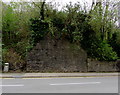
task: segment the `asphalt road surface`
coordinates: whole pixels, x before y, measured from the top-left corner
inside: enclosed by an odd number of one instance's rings
[[[30,79],[32,78],[20,79],[2,79],[2,85],[0,85],[2,88],[2,93],[118,93],[118,77],[116,76],[112,77],[80,77],[74,78],[76,77],[70,78],[71,77],[67,78],[38,78]]]

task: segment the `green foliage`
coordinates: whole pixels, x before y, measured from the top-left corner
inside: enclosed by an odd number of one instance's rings
[[[9,5],[3,5],[3,9],[2,12],[3,10],[2,19],[2,27],[3,25],[2,30],[2,34],[3,38],[1,39],[3,39],[3,43],[7,46],[9,45],[9,46],[16,43],[15,38],[16,34],[16,30],[18,27],[17,22],[18,20],[14,13],[14,12],[11,6]]]
[[[116,51],[117,54],[120,59],[120,30],[117,31],[119,32],[115,32],[109,42],[112,47],[113,47],[114,51]]]
[[[92,50],[91,55],[93,55],[93,57],[97,58],[99,60],[104,60],[109,61],[116,60],[117,59],[117,55],[116,52],[114,52],[112,48],[107,42],[103,41],[103,42],[98,43],[100,42],[94,43],[93,43],[91,48]]]
[[[2,29],[2,14],[0,14],[0,32]],[[0,0],[0,13],[2,13],[2,2]]]
[[[44,38],[46,36],[44,35],[48,35],[47,34],[49,30],[48,31],[49,27],[49,24],[46,22],[40,19],[38,19],[34,18],[36,19],[31,19],[31,23],[32,21],[31,26],[31,31],[32,29],[31,38],[31,43],[34,45]]]
[[[71,42],[75,42],[79,43],[81,41],[82,37],[81,38],[81,33],[82,27],[81,29],[80,25],[81,27],[84,20],[86,15],[85,16],[84,12],[80,11],[80,6],[79,1],[77,4],[76,2],[73,6],[72,3],[67,4],[65,12],[66,12],[67,16],[66,20],[65,21],[65,27],[67,34],[66,32],[67,36],[66,38],[68,38]]]
[[[108,43],[111,38],[112,38],[113,34],[116,30],[115,23],[115,19],[110,19],[115,17],[112,14],[111,10],[109,8],[109,4],[107,4],[104,6],[102,6],[102,2],[99,2],[95,5],[94,5],[93,9],[90,11],[89,16],[86,17],[85,27],[84,29],[86,29],[81,33],[83,38],[81,42],[81,46],[87,51],[89,57],[95,58],[99,60],[108,60],[106,61],[116,60],[118,58],[117,55],[118,53],[115,52],[115,47],[113,47],[113,46]],[[118,47],[117,50],[119,50]],[[113,45],[115,46],[115,44]]]
[[[116,29],[115,24],[116,20],[117,12],[116,13],[114,9],[114,13],[110,8],[110,6],[107,2],[103,7],[102,2],[100,4],[100,2],[96,4],[91,11],[89,15],[90,15],[90,18],[87,18],[89,22],[88,22],[91,26],[94,31],[95,31],[96,35],[99,39],[105,40],[109,40],[112,36],[111,37],[112,33],[116,32],[115,31],[115,27]]]
[[[56,12],[52,15],[54,15],[51,19],[52,24],[53,22],[53,27],[57,27],[59,30],[60,31],[64,28],[66,16],[67,15],[63,12]],[[55,10],[54,9],[54,11],[55,11]]]
[[[81,42],[81,46],[87,51],[88,55],[88,57],[97,59],[98,60],[104,61],[103,60],[109,61],[114,60],[116,60],[118,58],[116,52],[114,50],[107,41],[104,40],[103,42],[102,39],[100,39],[97,35],[96,37],[96,33],[92,29],[88,23],[87,27],[88,27],[82,34],[83,38]]]
[[[64,12],[58,12],[57,10],[53,10],[53,11],[49,17],[50,21],[49,19],[49,31],[52,37],[56,39],[60,39],[65,37],[66,35],[65,27],[66,13]],[[53,15],[54,15],[54,16],[53,17]]]
[[[102,4],[98,3],[94,5],[91,9],[92,10],[87,11],[86,8],[82,8],[81,4],[79,2],[74,4],[70,3],[65,6],[63,10],[59,11],[54,8],[54,5],[49,5],[45,2],[38,2],[40,3],[32,2],[33,3],[27,2],[11,2],[11,3],[7,5],[8,4],[3,3],[2,12],[2,24],[2,28],[3,36],[2,34],[3,44],[3,61],[5,62],[9,62],[13,64],[19,63],[24,63],[26,59],[26,55],[39,41],[44,39],[47,36],[51,36],[56,40],[67,39],[70,43],[75,43],[79,46],[75,46],[76,50],[80,48],[77,48],[81,46],[87,51],[89,57],[91,57],[100,60],[106,60],[108,61],[117,59],[117,54],[119,58],[120,56],[120,36],[119,29],[118,31],[115,24],[116,20],[116,14],[112,9],[111,11],[110,6],[111,5],[107,4],[103,7]],[[15,57],[14,62],[10,56],[11,54],[13,58]],[[21,60],[16,61],[17,58]]]
[[[12,49],[3,49],[3,63],[6,62],[10,63],[10,69],[13,70],[21,69],[25,63],[24,60],[22,60],[21,56],[18,54]]]
[[[112,36],[112,34],[115,30],[114,29],[114,22],[115,21],[111,20],[111,16],[109,15],[110,11],[108,9],[109,6],[107,5],[103,8],[100,4],[95,6],[93,10],[91,10],[91,12],[87,14],[85,11],[82,11],[81,12],[79,3],[77,3],[74,5],[71,4],[73,3],[69,3],[66,7],[66,10],[58,12],[57,10],[49,11],[48,17],[45,17],[45,18],[49,25],[49,27],[47,26],[44,30],[42,25],[43,25],[46,23],[41,23],[42,21],[38,19],[32,21],[32,25],[31,26],[33,31],[32,34],[32,38],[31,36],[33,42],[31,43],[35,43],[35,44],[41,40],[46,36],[47,36],[48,32],[50,32],[54,38],[58,39],[65,38],[69,40],[71,42],[79,44],[81,43],[81,45],[88,53],[89,57],[95,58],[99,60],[106,60],[108,61],[117,59],[117,55],[116,52],[114,52],[112,48],[107,42]],[[47,32],[45,31],[50,30]],[[41,27],[42,26],[42,29]]]
[[[16,62],[17,60],[12,61],[12,57],[10,60],[9,57],[10,56],[11,56],[11,54],[13,54],[13,58],[16,57],[17,59],[19,55],[21,61],[20,63],[23,63],[21,65],[23,64],[24,65],[26,58],[27,50],[30,45],[29,46],[29,42],[30,36],[29,38],[30,32],[29,26],[30,22],[30,18],[38,16],[39,15],[34,15],[38,13],[32,9],[34,9],[29,3],[25,2],[12,2],[8,4],[3,3],[2,10],[2,35],[3,47],[1,48],[6,49],[7,49],[7,52],[3,50],[3,56],[4,54],[3,62],[10,62],[12,66],[13,65],[17,63]],[[8,56],[8,54],[10,51],[10,55]],[[13,49],[13,51],[10,50]],[[17,62],[18,65],[19,62]],[[15,52],[15,56],[14,54]]]

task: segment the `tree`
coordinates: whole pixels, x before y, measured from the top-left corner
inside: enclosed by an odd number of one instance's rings
[[[103,3],[102,1],[100,2],[98,2],[91,7],[93,7],[91,11],[90,10],[90,14],[91,18],[89,19],[89,23],[92,27],[95,32],[96,32],[96,37],[97,35],[100,39],[105,40],[109,40],[112,34],[113,32],[114,34],[115,29],[114,31],[115,27],[116,19],[116,14],[115,10],[112,9],[111,11],[110,7],[114,6],[112,5],[108,2],[104,2],[105,1],[103,0]]]
[[[3,39],[3,43],[7,46],[14,44],[15,44],[15,40],[16,30],[18,26],[17,24],[18,18],[16,17],[12,7],[9,5],[3,4],[3,8],[2,12],[3,10],[2,15],[3,13],[2,18],[3,16],[2,21],[2,27]]]

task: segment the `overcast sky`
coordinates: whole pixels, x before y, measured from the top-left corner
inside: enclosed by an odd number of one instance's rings
[[[93,0],[47,0],[45,1],[50,1],[63,2],[68,2],[73,1],[71,2],[81,1],[85,1],[89,2]],[[10,2],[12,0],[1,0],[5,2]],[[32,1],[30,0],[21,0],[24,1]],[[39,0],[32,0],[35,1],[41,1]],[[16,1],[21,1],[19,0],[13,0]]]
[[[76,3],[76,2],[80,2],[81,3],[81,5],[84,5],[85,2],[87,4],[87,6],[91,6],[92,3],[92,0],[46,0],[46,2],[51,2],[52,1],[54,5],[54,2],[58,2],[60,5],[58,9],[60,10],[66,3],[69,3],[69,2]],[[30,1],[40,2],[41,0],[2,0],[3,2],[10,2],[10,1],[15,1],[15,2],[18,2],[18,1],[30,2]],[[44,1],[42,0],[42,1]]]
[[[71,2],[70,1],[74,3],[78,1],[82,3],[83,2],[91,3],[93,1],[91,0],[46,0],[47,2],[51,2],[50,1],[62,3],[63,4]],[[21,1],[19,0],[1,0],[4,2],[17,1]],[[21,0],[26,2],[27,1],[27,2],[32,1],[38,1],[38,2],[42,0],[23,0]]]

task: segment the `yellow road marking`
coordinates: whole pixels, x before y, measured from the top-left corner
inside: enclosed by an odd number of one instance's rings
[[[47,78],[45,79],[50,78],[50,79],[53,78],[90,78],[103,77],[111,77],[115,76],[118,77],[118,75],[112,75],[110,76],[79,76],[71,77],[73,76],[69,77],[71,76],[66,77],[68,76],[64,77],[60,76],[61,77],[57,76],[59,77],[22,77],[20,78],[16,77],[10,78],[12,77],[8,78],[10,77],[2,77],[4,78],[0,77],[0,79],[43,79]]]

